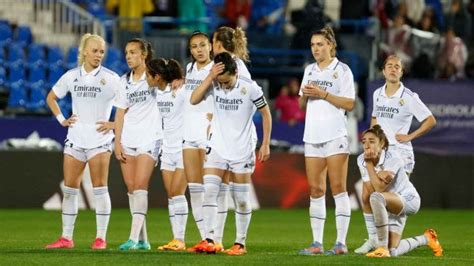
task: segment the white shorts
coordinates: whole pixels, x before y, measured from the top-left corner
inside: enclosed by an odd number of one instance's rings
[[[174,153],[163,152],[160,156],[161,165],[160,170],[174,171],[178,168],[180,169],[184,169],[183,160],[182,150],[179,151]]]
[[[190,141],[183,140],[183,149],[206,149],[208,146],[208,140],[206,139],[202,139],[204,140]]]
[[[231,171],[231,172],[240,174],[253,173],[255,166],[256,157],[255,156],[255,152],[253,152],[246,157],[242,160],[237,161],[233,161],[227,160],[223,158],[213,149],[210,146],[207,151],[205,160],[204,164],[204,168],[214,168]]]
[[[92,158],[97,155],[101,153],[107,152],[111,153],[112,151],[112,141],[98,147],[87,149],[76,146],[71,142],[67,139],[65,140],[64,153],[65,154],[67,154],[82,162],[87,162]]]
[[[304,147],[304,151],[305,157],[318,157],[325,158],[333,155],[340,154],[349,154],[349,141],[347,135],[339,138],[322,143],[315,144],[309,143],[305,143]]]
[[[406,173],[410,174],[413,172],[415,164],[414,155],[413,150],[404,149],[402,148],[398,148],[394,145],[390,145],[389,149],[391,149],[396,151],[399,153],[404,164],[404,168]]]
[[[149,156],[154,160],[157,162],[159,158],[159,156],[161,149],[161,139],[157,140],[155,140],[145,145],[138,147],[129,147],[123,146],[123,150],[124,154],[135,157],[144,154]]]
[[[389,231],[394,232],[400,235],[402,235],[405,225],[407,217],[411,215],[415,214],[419,211],[421,202],[420,197],[416,190],[412,189],[409,189],[401,194],[395,194],[399,196],[403,203],[403,208],[399,214],[395,214],[389,213]]]

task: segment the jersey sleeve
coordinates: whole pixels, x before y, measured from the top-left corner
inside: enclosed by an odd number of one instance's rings
[[[308,84],[308,73],[310,69],[310,67],[313,65],[309,65],[305,68],[303,78],[301,83],[299,92],[299,96],[303,96],[302,88],[307,84]]]
[[[409,105],[410,110],[419,122],[421,122],[427,118],[428,117],[432,115],[431,111],[428,108],[421,100],[418,95],[419,94],[414,93],[410,102],[410,107]]]
[[[70,73],[72,72],[68,72],[64,74],[63,74],[53,87],[52,89],[56,96],[60,99],[64,97],[65,97],[69,90],[70,77]]]
[[[249,90],[250,96],[249,94],[250,98],[258,109],[260,109],[266,106],[267,104],[266,100],[264,96],[262,88],[255,82],[254,81],[250,87],[250,92]]]
[[[340,85],[341,87],[339,96],[348,98],[353,99],[355,99],[355,93],[354,80],[352,72],[348,66],[345,67],[347,67],[346,69],[342,71],[342,75]]]
[[[115,92],[114,102],[114,106],[115,106],[122,109],[126,109],[129,107],[129,103],[126,96],[126,86],[124,81],[117,76],[113,76],[112,79],[112,86]]]
[[[358,165],[361,176],[362,181],[365,182],[370,182],[370,180],[367,169],[364,164],[364,154],[362,154],[358,156],[357,161],[357,165]]]

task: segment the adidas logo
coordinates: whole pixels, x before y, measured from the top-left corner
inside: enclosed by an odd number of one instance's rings
[[[344,146],[341,144],[339,147],[339,149],[342,149]]]
[[[75,80],[72,82],[78,82],[78,79],[76,77]]]
[[[310,71],[308,75],[311,76],[312,75],[312,71],[311,73]]]

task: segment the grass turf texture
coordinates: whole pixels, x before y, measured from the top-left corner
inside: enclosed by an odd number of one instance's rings
[[[147,220],[149,237],[153,249],[149,251],[119,251],[117,247],[128,239],[131,220],[129,210],[123,209],[113,209],[108,234],[108,249],[104,251],[91,251],[90,246],[95,237],[95,213],[91,211],[80,211],[76,224],[74,238],[76,247],[71,250],[45,250],[43,246],[56,240],[61,234],[61,221],[60,212],[24,209],[2,209],[0,213],[0,265],[71,265],[156,264],[205,264],[209,265],[226,264],[290,264],[294,265],[309,264],[345,264],[434,265],[474,265],[474,210],[423,210],[408,219],[408,223],[405,229],[404,237],[421,235],[428,226],[435,228],[445,251],[444,257],[436,259],[428,247],[419,248],[401,257],[381,259],[369,258],[354,254],[353,250],[361,245],[366,237],[366,233],[362,212],[353,212],[347,242],[351,254],[343,256],[300,256],[297,252],[311,243],[312,238],[307,209],[286,210],[268,209],[254,211],[247,241],[249,254],[239,257],[231,257],[223,254],[213,255],[195,254],[184,252],[160,252],[156,250],[157,246],[164,244],[172,239],[167,210],[161,209],[150,209]],[[326,250],[331,248],[335,240],[334,210],[328,210],[324,239],[324,245]],[[233,212],[229,210],[224,240],[225,248],[231,246],[235,236],[234,216]],[[198,241],[198,233],[191,214],[188,220],[186,243],[190,246]]]

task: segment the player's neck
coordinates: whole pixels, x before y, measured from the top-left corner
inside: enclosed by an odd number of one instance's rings
[[[85,69],[86,73],[89,73],[96,69],[96,68],[100,66],[100,65],[96,67],[93,66],[87,63],[84,63],[84,71]]]
[[[196,61],[196,65],[198,70],[199,70],[203,67],[207,66],[211,61],[210,59],[204,62],[200,62]]]
[[[162,91],[166,90],[166,88],[168,84],[169,83],[164,80],[160,80],[159,82],[158,80],[158,89]]]
[[[387,82],[386,84],[385,93],[387,96],[391,96],[395,94],[399,88],[400,87],[400,83],[399,81],[397,82]]]
[[[140,79],[145,71],[145,66],[143,65],[139,65],[139,66],[133,69],[132,70],[133,76],[133,80],[135,81],[140,80]]]

